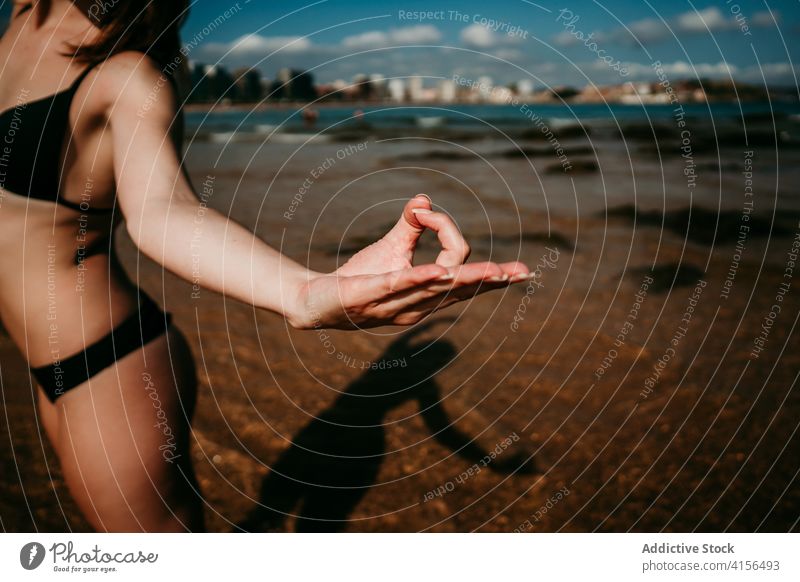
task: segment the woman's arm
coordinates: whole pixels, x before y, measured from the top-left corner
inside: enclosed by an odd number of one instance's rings
[[[297,316],[297,299],[300,288],[314,273],[276,251],[234,221],[201,203],[182,172],[179,159],[169,133],[176,111],[175,96],[170,83],[165,81],[153,62],[137,53],[123,53],[114,57],[106,64],[100,89],[116,89],[116,97],[110,104],[109,125],[112,136],[114,168],[117,187],[117,199],[132,240],[143,253],[184,279],[198,282],[201,286],[256,306],[283,314],[292,322]]]
[[[181,277],[231,297],[284,315],[292,326],[299,328],[372,326],[390,323],[409,324],[445,305],[526,277],[529,269],[520,263],[477,263],[462,266],[470,250],[452,220],[444,213],[432,212],[429,199],[421,195],[410,200],[396,226],[384,238],[358,253],[340,269],[329,275],[314,272],[274,250],[236,222],[201,204],[184,175],[169,133],[176,109],[175,95],[154,64],[137,53],[122,53],[109,59],[98,76],[97,89],[110,96],[107,116],[112,137],[114,168],[117,186],[117,199],[133,241],[146,255]],[[416,242],[426,227],[436,231],[443,248],[435,264],[413,267],[411,261]]]

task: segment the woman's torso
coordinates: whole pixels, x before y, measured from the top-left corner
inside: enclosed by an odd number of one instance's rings
[[[90,211],[55,203],[56,192],[31,191],[29,195],[0,187],[0,315],[8,332],[33,366],[45,365],[78,352],[102,337],[136,308],[135,289],[116,265],[111,240],[115,212],[96,212],[114,206],[113,151],[100,100],[91,90],[98,66],[76,87],[65,115],[64,135],[45,135],[39,140],[61,140],[60,155],[51,163],[44,159],[36,165],[36,171],[53,173],[59,198]],[[15,154],[29,160],[44,148],[31,147],[25,133],[26,123],[35,130],[40,117],[57,115],[56,107],[26,107],[41,99],[47,100],[70,87],[88,65],[59,54],[63,49],[63,30],[32,30],[33,19],[26,13],[14,19],[0,42],[0,113],[7,113],[0,137],[0,152],[7,171],[13,170]]]

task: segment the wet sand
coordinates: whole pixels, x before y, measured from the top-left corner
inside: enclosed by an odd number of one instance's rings
[[[786,279],[787,258],[800,221],[800,151],[794,148],[726,143],[719,153],[697,145],[694,187],[683,172],[687,165],[670,134],[653,138],[632,127],[626,138],[597,132],[565,141],[567,156],[584,172],[547,171],[559,161],[541,140],[511,144],[495,138],[455,145],[424,139],[376,139],[366,135],[351,143],[193,143],[187,162],[195,184],[214,183],[208,205],[231,215],[290,256],[319,270],[335,269],[352,251],[382,235],[409,196],[423,191],[454,217],[473,246],[472,260],[521,260],[541,270],[540,284],[485,295],[434,315],[417,332],[388,327],[356,333],[289,330],[281,319],[204,291],[193,299],[192,288],[146,260],[140,264],[142,287],[170,311],[192,345],[201,382],[191,450],[207,504],[206,519],[211,531],[629,531],[796,531],[800,514],[800,463],[797,318],[800,313],[800,267]],[[0,424],[0,525],[4,531],[83,531],[87,529],[65,489],[53,455],[37,428],[26,368],[4,334],[0,338],[4,416]],[[129,273],[138,260],[131,242],[120,232],[118,247]],[[419,261],[435,258],[435,240],[425,235]],[[754,150],[752,177],[745,176],[745,149]],[[742,219],[745,200],[753,200],[752,220]],[[765,321],[772,321],[762,347],[756,343]],[[746,179],[752,180],[753,198],[745,197]],[[740,225],[752,226],[742,242]],[[782,310],[769,320],[774,303]]]

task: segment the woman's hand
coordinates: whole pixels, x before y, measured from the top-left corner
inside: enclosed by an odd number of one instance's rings
[[[407,325],[416,323],[432,312],[484,292],[530,279],[528,267],[519,261],[500,264],[489,262],[465,264],[470,252],[469,246],[450,217],[443,213],[432,211],[430,199],[422,193],[408,202],[398,223],[382,239],[363,249],[332,274],[314,277],[301,287],[297,305],[297,315],[291,319],[293,326],[304,329],[325,328],[354,329],[392,324]],[[436,232],[442,248],[434,264],[413,267],[412,261],[416,244],[426,227]]]

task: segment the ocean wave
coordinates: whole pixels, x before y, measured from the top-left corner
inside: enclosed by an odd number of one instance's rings
[[[430,117],[419,117],[415,118],[415,124],[420,127],[428,129],[429,128],[442,127],[446,122],[446,118],[442,116],[432,116]]]
[[[333,136],[307,133],[282,133],[264,129],[261,131],[217,131],[199,132],[193,135],[191,134],[187,135],[187,139],[191,139],[195,141],[215,143],[263,143],[267,142],[274,143],[292,144],[313,143],[327,143],[333,141]]]

